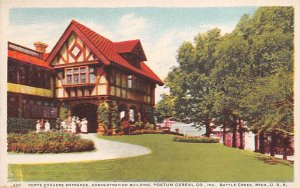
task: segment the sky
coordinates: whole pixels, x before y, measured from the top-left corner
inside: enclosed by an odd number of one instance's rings
[[[179,46],[185,41],[189,41],[193,42],[194,37],[199,33],[202,33],[214,28],[220,28],[222,34],[231,32],[235,27],[239,20],[244,14],[248,14],[252,15],[258,7],[208,7],[204,8],[200,7],[194,8],[161,8],[155,7],[126,8],[14,8],[9,10],[9,18],[8,41],[23,45],[30,48],[34,48],[33,43],[39,41],[46,42],[49,46],[46,51],[49,53],[73,18],[74,19],[103,36],[115,42],[125,40],[140,39],[147,58],[146,64],[163,80],[165,79],[172,67],[177,66],[176,56]],[[156,90],[156,101],[159,101],[162,93],[168,92],[167,88],[158,86]]]

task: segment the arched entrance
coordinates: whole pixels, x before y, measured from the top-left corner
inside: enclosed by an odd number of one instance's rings
[[[85,103],[83,104],[79,104],[74,106],[71,110],[71,114],[72,116],[76,116],[80,118],[80,120],[83,118],[87,118],[88,124],[88,132],[91,133],[96,133],[97,131],[97,126],[98,128],[97,121],[97,106],[93,104]]]

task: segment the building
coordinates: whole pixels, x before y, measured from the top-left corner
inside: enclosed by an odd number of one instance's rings
[[[8,117],[14,117],[21,116],[27,118],[45,118],[49,119],[57,117],[57,101],[54,94],[54,83],[55,75],[52,67],[47,64],[44,60],[44,54],[41,52],[29,49],[13,43],[8,43],[8,76],[7,91],[8,89],[7,103]],[[36,45],[40,45],[37,42]]]
[[[77,116],[80,118],[87,117],[89,124],[88,132],[95,132],[97,128],[96,115],[97,107],[101,102],[110,101],[116,105],[120,114],[120,118],[124,118],[134,122],[140,120],[146,122],[147,120],[146,108],[155,106],[155,92],[156,84],[163,85],[163,83],[157,75],[144,63],[147,59],[142,46],[140,40],[134,40],[118,42],[113,42],[74,20],[73,19],[49,54],[45,53],[47,45],[41,42],[35,43],[36,50],[32,50],[9,42],[8,65],[8,116],[16,116],[18,113],[18,107],[24,109],[24,116],[32,118],[53,118],[57,117],[59,109],[62,104],[69,106],[71,115]],[[31,106],[34,105],[37,112]],[[16,66],[18,64],[23,66]]]

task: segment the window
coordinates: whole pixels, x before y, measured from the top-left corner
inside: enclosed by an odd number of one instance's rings
[[[88,75],[89,77],[89,83],[95,83],[95,79],[94,68],[89,68],[86,66],[82,67],[78,67],[65,69],[66,80],[66,84],[68,85],[73,84],[83,84],[88,83]]]
[[[33,105],[34,104],[34,100],[29,100],[29,104]]]
[[[67,84],[72,84],[72,75],[67,75]]]
[[[8,66],[8,82],[15,83],[17,82],[17,68],[15,64],[11,63],[9,63]]]
[[[28,75],[27,81],[28,79],[28,85],[33,85],[33,75],[36,73],[33,72],[33,68],[31,67],[29,67],[27,75]]]
[[[116,77],[116,85],[119,86],[121,85],[121,74],[118,72],[117,71],[115,75]]]
[[[78,84],[79,82],[79,75],[78,74],[74,74],[73,76],[74,80],[73,79],[74,83],[74,84]]]
[[[94,68],[91,67],[89,70],[89,73],[90,83],[95,83],[95,79]]]
[[[86,67],[82,67],[81,69],[80,67],[80,83],[86,83]]]
[[[19,80],[20,84],[25,84],[25,79],[26,81],[25,76],[25,68],[22,66],[20,66],[19,69]]]
[[[78,84],[79,82],[79,68],[74,68],[73,71],[73,78],[74,80],[73,79],[74,84]]]
[[[125,74],[121,74],[122,76],[122,87],[125,88],[126,88],[127,85],[126,80],[127,79]]]
[[[132,78],[133,76],[132,75],[128,75],[127,80],[127,82],[128,88],[132,88]]]

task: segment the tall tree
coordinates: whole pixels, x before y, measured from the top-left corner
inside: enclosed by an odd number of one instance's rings
[[[175,98],[176,117],[182,121],[188,123],[194,123],[196,127],[200,128],[204,126],[206,129],[206,136],[210,136],[210,125],[214,112],[212,111],[215,95],[214,90],[214,86],[209,77],[212,69],[214,66],[214,60],[213,56],[217,44],[220,38],[220,29],[214,29],[205,33],[201,33],[196,36],[194,40],[195,45],[188,42],[183,43],[178,50],[177,60],[179,63],[179,67],[175,69],[168,75],[167,82],[167,86],[170,87],[170,92]]]

